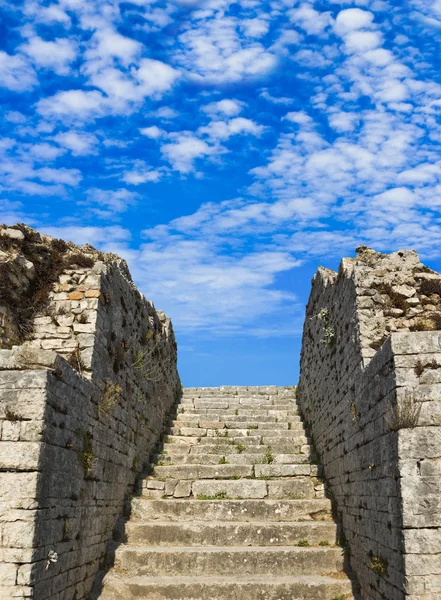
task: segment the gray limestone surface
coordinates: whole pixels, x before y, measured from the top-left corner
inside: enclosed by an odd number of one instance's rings
[[[314,278],[304,324],[298,402],[307,429],[322,460],[325,478],[346,538],[351,565],[359,580],[363,600],[439,600],[441,596],[441,291],[441,276],[423,265],[415,252],[402,250],[386,256],[361,246],[355,259],[343,259],[338,273],[321,268]]]

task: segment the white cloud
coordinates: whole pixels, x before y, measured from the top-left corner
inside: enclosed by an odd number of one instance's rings
[[[272,103],[277,104],[283,104],[287,105],[293,103],[293,99],[289,97],[271,95],[268,91],[269,90],[264,89],[261,93],[260,96],[266,100]]]
[[[71,151],[74,156],[91,155],[98,153],[98,140],[95,135],[82,131],[77,131],[71,130],[66,132],[60,133],[53,138],[58,144]]]
[[[165,134],[164,130],[161,129],[156,126],[149,126],[151,127],[146,127],[139,130],[141,134],[149,138],[153,139],[157,139],[164,136]]]
[[[293,22],[304,30],[309,35],[321,35],[326,29],[333,22],[329,12],[320,12],[314,9],[310,4],[302,3],[299,8],[290,10],[288,14]]]
[[[259,38],[263,36],[268,32],[269,28],[269,24],[268,20],[260,18],[254,18],[252,19],[243,19],[240,24],[240,26],[246,36],[254,38]]]
[[[29,151],[36,161],[42,162],[54,160],[65,153],[65,149],[55,146],[46,142],[34,144],[29,147]]]
[[[158,182],[161,178],[162,174],[159,170],[149,167],[145,162],[141,160],[134,161],[134,166],[132,170],[124,172],[122,176],[123,181],[129,184],[134,185],[138,185],[149,182]]]
[[[70,40],[64,38],[60,38],[53,41],[46,41],[37,36],[32,36],[26,44],[21,45],[19,49],[30,58],[35,65],[41,68],[51,69],[60,75],[68,75],[70,72],[70,65],[75,60],[77,53],[75,44]]]
[[[80,171],[76,169],[60,168],[56,169],[52,168],[44,167],[39,169],[34,172],[34,176],[44,182],[52,183],[56,183],[63,184],[71,186],[76,186],[82,178]]]
[[[26,58],[20,55],[10,55],[0,50],[0,86],[16,92],[24,92],[30,90],[37,85],[38,81],[35,73],[32,67],[29,63]]]
[[[359,121],[359,115],[354,112],[348,112],[338,111],[340,112],[335,112],[329,115],[329,123],[331,127],[335,130],[340,133],[353,131]]]
[[[62,24],[68,28],[71,24],[71,20],[66,11],[58,4],[52,4],[48,6],[44,6],[40,2],[34,1],[36,2],[25,2],[24,9],[25,15],[29,18],[33,18],[38,23],[42,23],[50,25],[56,23]]]
[[[26,116],[23,114],[17,111],[9,111],[4,115],[5,120],[12,123],[21,124],[26,122]]]
[[[343,35],[349,32],[370,27],[373,21],[374,16],[371,12],[357,8],[352,8],[350,9],[342,10],[337,16],[334,26],[335,31],[340,35]]]
[[[155,98],[159,98],[173,86],[180,75],[179,72],[170,66],[160,61],[145,58],[141,60],[136,76],[141,86],[143,95]]]
[[[198,133],[208,136],[213,141],[223,141],[228,139],[232,136],[241,134],[259,136],[264,132],[265,128],[251,120],[241,117],[237,117],[227,121],[211,121],[207,126],[203,126],[198,129]]]
[[[236,100],[230,99],[222,99],[221,101],[213,102],[209,104],[202,107],[203,111],[213,116],[221,114],[229,117],[238,115],[243,109],[244,103]]]
[[[159,119],[167,120],[171,120],[176,118],[179,116],[179,112],[173,109],[168,106],[163,106],[154,111],[148,113],[148,116],[156,117]]]
[[[251,38],[244,38],[240,33],[241,19],[225,16],[221,9],[217,12],[209,12],[200,19],[192,21],[183,33],[179,37],[180,47],[174,58],[187,70],[189,78],[195,81],[220,84],[230,82],[232,83],[263,76],[275,68],[277,61],[276,56],[265,49],[264,45]]]
[[[101,89],[107,96],[104,106],[107,112],[116,114],[133,112],[135,106],[139,105],[147,97],[159,99],[172,88],[179,76],[179,72],[161,61],[144,58],[140,60],[138,68],[133,67],[130,71],[123,71],[114,67],[107,67],[91,75],[90,80],[91,84]]]
[[[161,145],[161,151],[167,160],[172,164],[173,168],[183,173],[188,173],[193,170],[193,164],[196,159],[212,155],[217,152],[216,148],[210,146],[204,141],[188,132],[184,132],[176,136],[173,142]]]
[[[139,196],[137,193],[128,190],[124,188],[122,188],[115,190],[112,189],[108,190],[96,188],[92,188],[87,191],[88,203],[92,205],[97,204],[111,211],[120,213],[126,211],[129,207],[134,205]]]
[[[345,36],[345,41],[346,49],[350,52],[355,52],[359,53],[368,51],[376,48],[381,45],[382,41],[382,36],[378,32],[360,31],[352,32]]]
[[[300,125],[308,125],[313,123],[313,119],[308,115],[307,115],[305,111],[294,111],[286,114],[283,118],[284,119]]]
[[[76,90],[61,91],[52,96],[39,100],[37,104],[37,112],[46,117],[50,118],[87,120],[96,118],[102,115],[104,111],[105,99],[101,93],[95,90],[91,91],[86,91],[78,89]]]
[[[113,64],[113,59],[120,61],[122,65],[127,66],[133,62],[141,52],[142,48],[142,44],[136,40],[123,36],[111,28],[105,27],[96,30],[91,40],[89,49],[85,53],[86,62],[85,72],[90,73],[99,70],[105,66]]]
[[[387,207],[389,211],[402,208],[411,207],[416,203],[416,194],[404,186],[399,188],[394,188],[386,191],[374,197],[373,202],[384,208]]]

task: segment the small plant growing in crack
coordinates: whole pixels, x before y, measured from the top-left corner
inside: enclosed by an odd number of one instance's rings
[[[387,431],[398,431],[401,429],[412,429],[418,426],[422,405],[422,403],[416,401],[414,393],[412,390],[405,390],[404,398],[398,399],[393,407],[389,401],[386,417]]]
[[[101,414],[108,414],[111,409],[119,403],[121,399],[122,389],[121,385],[118,384],[111,381],[107,381],[105,388],[99,400],[98,405],[98,409]]]

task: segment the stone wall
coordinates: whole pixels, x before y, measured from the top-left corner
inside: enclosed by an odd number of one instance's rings
[[[89,246],[79,247],[40,235],[26,227],[20,226],[15,229],[0,229],[0,275],[8,287],[0,296],[0,313],[5,317],[0,324],[0,338],[5,349],[0,350],[0,598],[32,597],[36,600],[81,600],[87,598],[95,581],[114,527],[163,428],[170,408],[180,395],[181,387],[176,367],[176,344],[170,320],[141,295],[132,282],[125,263],[113,255],[103,255]],[[24,265],[28,276],[16,265]],[[9,240],[1,245],[1,237]]]
[[[334,501],[336,515],[341,519],[352,566],[361,584],[363,600],[438,600],[441,596],[441,336],[440,327],[441,277],[420,263],[415,252],[403,251],[384,256],[362,246],[355,259],[343,259],[338,273],[320,268],[314,279],[305,319],[298,398],[300,407],[322,461],[329,491]]]

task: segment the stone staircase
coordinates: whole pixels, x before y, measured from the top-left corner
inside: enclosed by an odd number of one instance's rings
[[[344,570],[344,553],[337,543],[337,525],[332,521],[330,500],[326,499],[319,466],[315,462],[297,410],[293,388],[261,387],[186,388],[158,450],[151,458],[151,473],[142,481],[142,495],[133,499],[130,519],[125,523],[121,534],[123,543],[116,544],[114,566],[105,577],[100,600],[144,599],[163,600],[354,600],[353,584]]]

